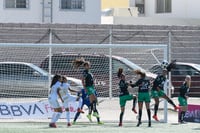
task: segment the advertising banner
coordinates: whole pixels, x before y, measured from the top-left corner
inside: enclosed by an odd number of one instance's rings
[[[0,119],[36,119],[40,118],[38,119],[46,118],[44,119],[51,118],[51,117],[53,113],[54,112],[52,107],[50,105],[48,101],[49,100],[44,100],[46,101],[36,102],[12,103],[0,103]],[[75,115],[77,111],[78,105],[78,103],[76,102],[70,102],[69,105],[70,114],[70,118],[74,118]],[[64,107],[61,108],[63,108],[63,112],[61,118],[66,118],[66,115]],[[60,105],[62,105],[61,103]]]
[[[188,110],[185,115],[184,120],[184,121],[189,122],[193,122],[200,123],[200,105],[195,105],[189,104],[188,106]]]

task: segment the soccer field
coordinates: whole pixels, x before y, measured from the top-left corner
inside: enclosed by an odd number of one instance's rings
[[[128,102],[126,106],[126,111],[124,116],[124,120],[123,127],[118,127],[119,116],[120,112],[118,101],[118,98],[114,98],[110,100],[106,99],[100,99],[104,101],[99,104],[98,108],[101,115],[101,120],[105,123],[102,125],[97,125],[94,117],[93,119],[93,123],[89,123],[86,116],[87,110],[84,110],[86,114],[83,114],[79,120],[78,120],[76,125],[72,125],[71,127],[67,127],[65,119],[59,119],[57,123],[58,128],[55,129],[47,127],[51,119],[0,119],[0,133],[67,133],[123,133],[178,133],[200,133],[200,123],[196,123],[178,124],[177,120],[178,118],[178,113],[173,110],[172,106],[168,106],[168,123],[160,123],[152,120],[152,127],[149,128],[147,122],[147,114],[144,108],[142,119],[142,123],[141,127],[136,127],[137,121],[137,114],[134,114],[131,110],[132,102]],[[193,104],[198,103],[199,99],[190,98],[190,103]],[[163,118],[163,110],[161,109],[158,113],[159,119],[162,120]],[[177,102],[176,98],[172,99]],[[162,103],[160,107],[162,107]]]
[[[124,123],[123,127],[119,127],[118,128],[117,123],[113,123],[109,122],[104,124],[105,125],[98,125],[95,123],[78,123],[75,125],[70,126],[72,127],[67,127],[64,122],[58,122],[58,128],[50,128],[48,127],[48,123],[45,122],[41,123],[34,122],[8,123],[2,123],[1,121],[0,126],[0,133],[62,133],[66,132],[73,133],[134,133],[132,132],[139,133],[170,133],[168,132],[175,133],[181,132],[188,133],[199,133],[200,131],[200,124],[196,123],[179,124],[167,123],[152,123],[152,127],[147,127],[147,123],[143,123],[140,127],[136,127],[136,123],[132,123],[128,122],[129,123]]]

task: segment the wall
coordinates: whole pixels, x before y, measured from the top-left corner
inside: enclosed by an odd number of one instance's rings
[[[11,22],[20,23],[18,22],[24,23],[22,22],[29,23],[37,23],[41,22],[42,18],[42,3],[41,5],[40,0],[30,0],[29,7],[28,9],[5,9],[4,4],[4,0],[0,0],[0,22],[8,23]]]
[[[150,17],[171,17],[176,18],[174,17],[179,18],[200,18],[200,13],[199,15],[200,10],[199,5],[200,5],[200,1],[198,0],[172,0],[172,13],[165,13],[159,14],[155,13],[156,11],[156,0],[145,0],[145,14],[146,12],[145,16]]]
[[[100,0],[85,0],[86,3],[85,4],[86,6],[84,11],[78,11],[60,10],[59,7],[59,2],[54,2],[53,15],[53,23],[63,23],[74,24],[72,23],[79,24],[100,24],[101,22],[101,7]]]
[[[101,0],[101,9],[114,8],[128,8],[129,6],[129,0]]]
[[[84,24],[100,24],[101,22],[101,7],[100,0],[85,0],[85,10],[83,11],[74,11],[64,10],[60,10],[60,0],[53,0],[53,23],[65,23]],[[0,0],[0,22],[3,23],[42,23],[42,0],[30,0],[29,9],[5,9],[3,5],[4,5],[4,0]]]

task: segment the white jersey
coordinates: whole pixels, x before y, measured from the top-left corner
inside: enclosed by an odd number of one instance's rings
[[[52,99],[58,99],[58,95],[57,92],[60,87],[61,89],[61,82],[57,81],[51,88],[50,95],[48,96]]]
[[[76,95],[72,95],[69,89],[70,89],[70,84],[66,83],[63,83],[61,86],[61,88],[60,93],[63,100],[64,100],[63,105],[65,108],[69,108],[69,102],[76,102],[78,99],[79,103],[78,107],[81,108],[82,104],[82,100],[83,102],[82,98],[79,98],[79,101],[78,98]]]
[[[69,88],[70,88],[70,84],[66,83],[62,83],[60,93],[62,98],[65,98],[70,96],[71,94]]]

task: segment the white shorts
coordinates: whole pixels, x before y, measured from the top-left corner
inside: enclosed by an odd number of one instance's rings
[[[60,108],[61,107],[57,99],[53,99],[49,97],[48,100],[51,106],[51,107],[55,109],[56,108]]]
[[[77,96],[71,95],[67,95],[69,96],[63,97],[64,102],[63,105],[65,108],[69,108],[69,102],[73,102],[77,101]]]

